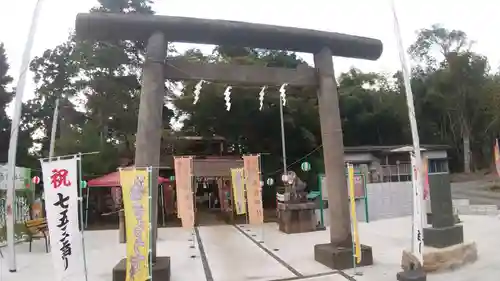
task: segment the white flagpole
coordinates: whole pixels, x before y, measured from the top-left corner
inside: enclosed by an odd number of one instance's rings
[[[52,125],[50,142],[49,159],[52,159],[54,155],[55,145],[55,141],[57,129],[58,120],[59,106],[59,98],[57,98],[55,103],[55,107],[53,115]]]
[[[14,110],[12,120],[8,154],[8,175],[6,201],[6,219],[7,235],[9,272],[16,272],[16,260],[14,234],[14,216],[13,214],[15,198],[15,172],[18,138],[18,134],[21,116],[22,102],[26,80],[26,75],[28,71],[31,55],[31,51],[33,46],[38,20],[42,5],[43,0],[38,0],[33,13],[31,24],[26,43],[22,58],[22,62],[20,68],[20,73],[16,89],[16,94],[14,104]]]
[[[411,87],[410,72],[406,55],[405,49],[404,49],[394,0],[392,0],[391,3],[394,20],[394,31],[398,46],[399,54],[403,76],[406,94],[408,110],[413,143],[413,148],[415,155],[415,161],[416,171],[411,171],[417,176],[412,178],[415,182],[413,196],[414,203],[413,218],[412,249],[413,253],[423,265],[423,258],[422,249],[423,237],[422,204],[423,198],[422,193],[421,166],[422,163],[417,123],[415,115],[414,102],[413,95]]]

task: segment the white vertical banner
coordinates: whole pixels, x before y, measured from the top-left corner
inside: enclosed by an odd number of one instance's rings
[[[83,256],[84,252],[82,240],[82,234],[79,230],[78,203],[78,187],[79,189],[77,170],[78,172],[77,156],[70,159],[57,160],[48,162],[41,161],[43,177],[47,220],[51,244],[51,253],[55,270],[56,281],[71,280],[84,280],[85,270]]]
[[[411,152],[410,154],[412,170],[412,176],[413,198],[413,224],[412,247],[415,257],[419,259],[421,265],[423,265],[423,243],[422,202],[421,177],[418,169],[415,153]]]

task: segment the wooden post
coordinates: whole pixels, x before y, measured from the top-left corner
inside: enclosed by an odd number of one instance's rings
[[[119,218],[119,243],[126,243],[126,237],[125,224],[124,209],[120,210],[118,214]]]

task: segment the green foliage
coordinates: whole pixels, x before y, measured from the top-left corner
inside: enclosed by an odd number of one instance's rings
[[[13,79],[8,74],[9,66],[5,52],[4,45],[0,42],[0,162],[6,162],[7,158],[8,145],[9,141],[11,123],[5,111],[6,107],[11,101],[13,97],[13,93],[9,91],[7,87],[11,83]]]

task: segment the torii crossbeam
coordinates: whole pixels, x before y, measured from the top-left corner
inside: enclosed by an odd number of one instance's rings
[[[330,32],[269,25],[230,21],[180,17],[133,14],[89,13],[78,15],[76,21],[76,34],[81,39],[104,40],[135,40],[147,42],[147,52],[144,64],[136,143],[135,166],[140,167],[158,167],[162,126],[162,111],[165,92],[164,79],[201,79],[234,83],[278,85],[284,83],[300,86],[318,86],[319,109],[330,218],[330,243],[315,245],[315,259],[331,268],[343,269],[352,267],[352,249],[349,208],[344,164],[343,143],[337,88],[335,79],[332,56],[356,58],[374,60],[378,59],[382,52],[382,44],[380,40]],[[296,70],[250,66],[220,65],[203,64],[181,61],[176,61],[166,64],[167,50],[167,42],[181,42],[237,46],[314,53],[314,68],[300,68]],[[153,279],[168,280],[170,269],[162,268],[161,258],[156,258],[157,189],[153,187],[153,258],[156,262],[153,269]],[[372,254],[370,246],[362,246],[363,256],[362,265],[372,264]],[[154,169],[153,180],[157,180],[158,170]]]

